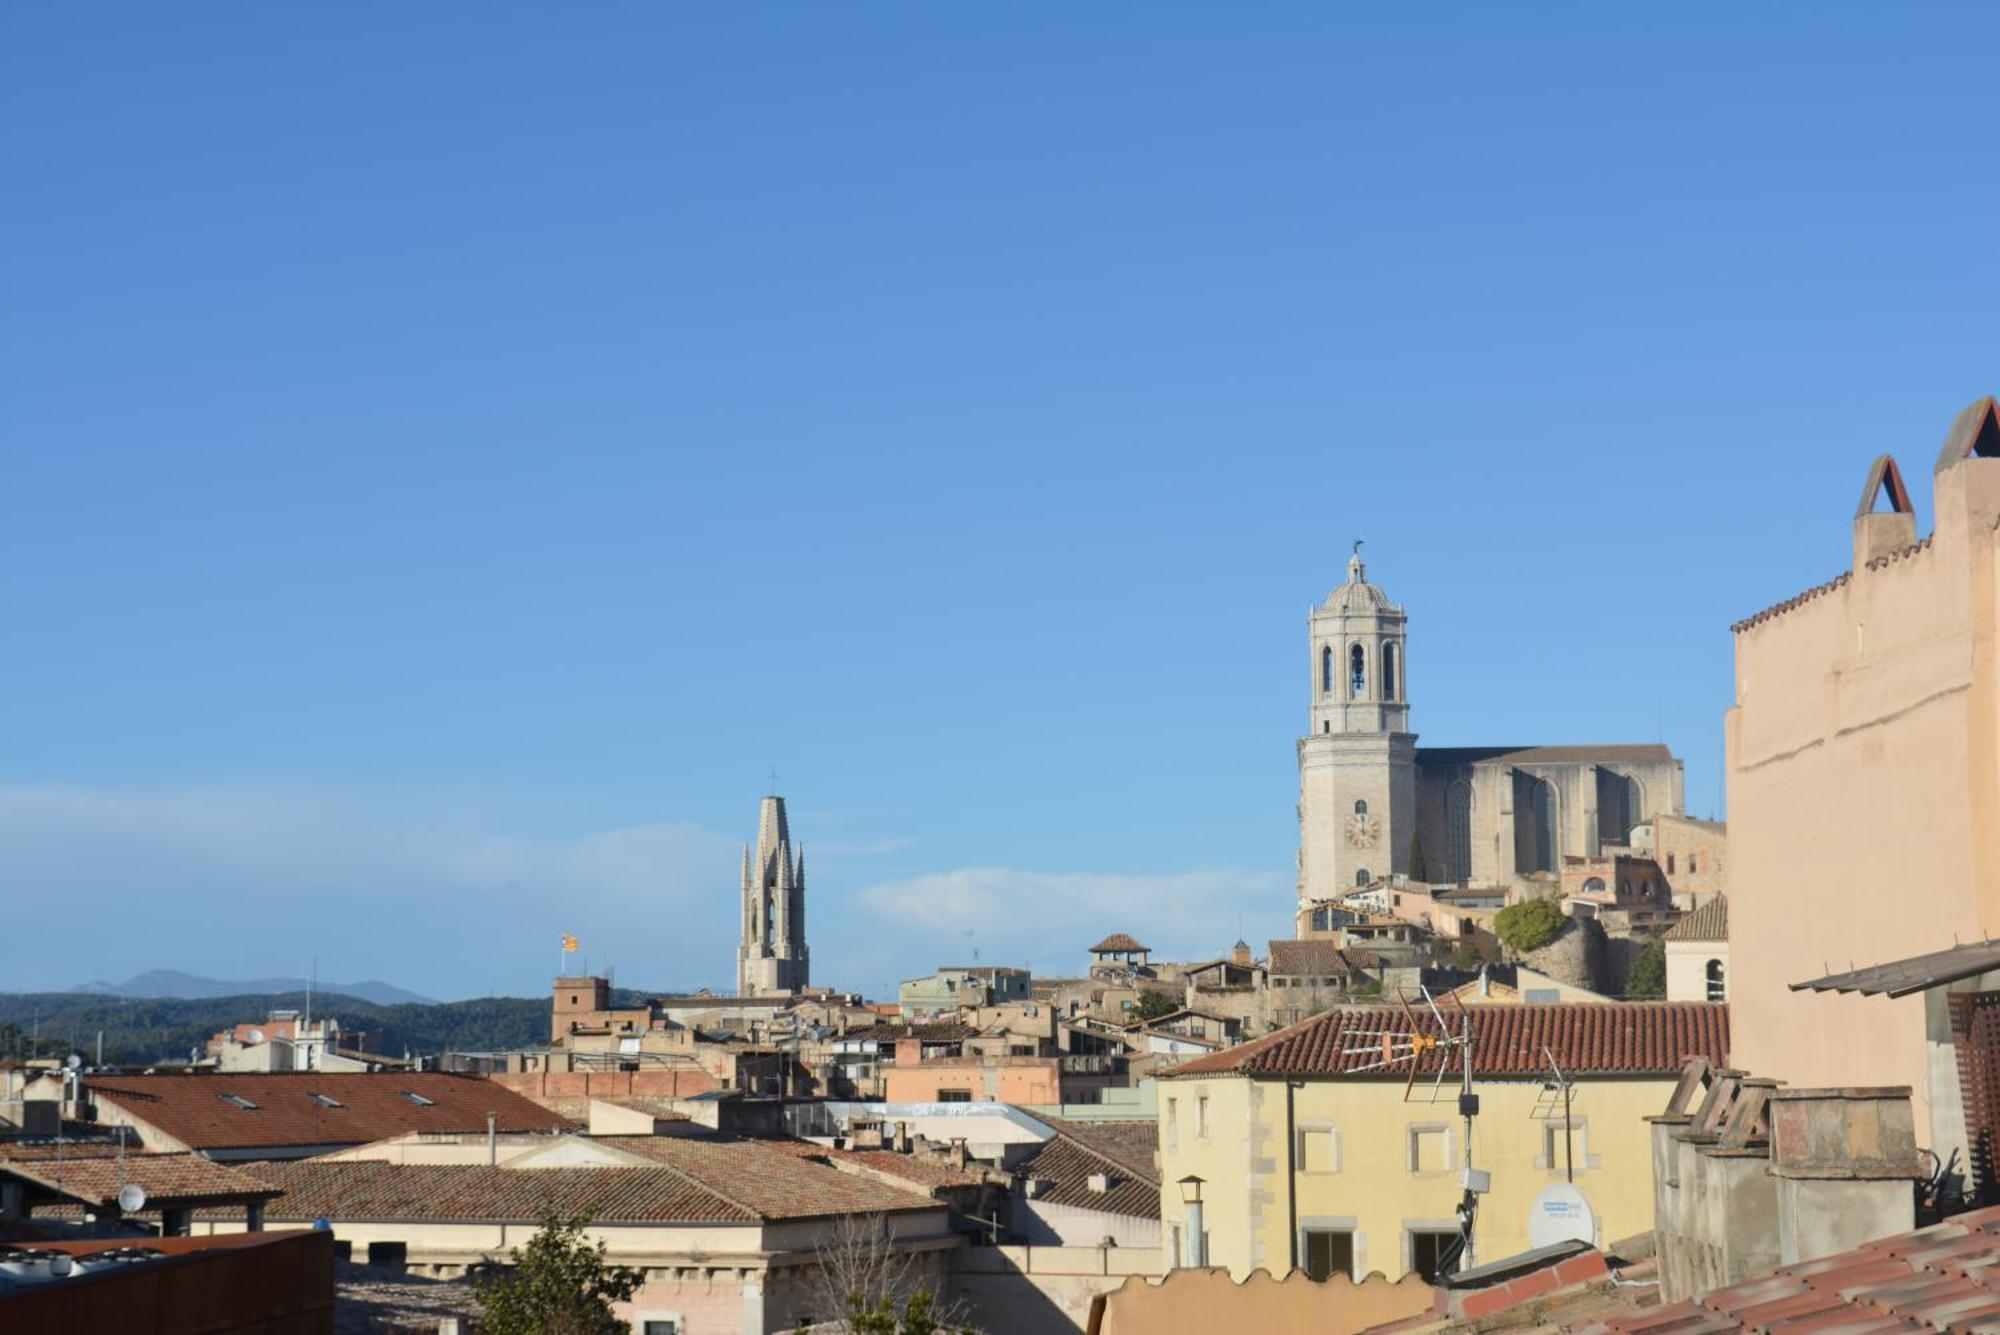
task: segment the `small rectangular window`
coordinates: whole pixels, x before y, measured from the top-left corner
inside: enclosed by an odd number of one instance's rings
[[[1433,1283],[1458,1271],[1464,1244],[1464,1237],[1456,1231],[1414,1231],[1410,1233],[1411,1267],[1426,1283]]]
[[[1195,1136],[1201,1140],[1207,1140],[1209,1135],[1209,1101],[1208,1096],[1202,1095],[1197,1097],[1195,1105]]]
[[[1330,1173],[1338,1171],[1335,1134],[1333,1128],[1307,1128],[1301,1132],[1301,1171],[1308,1173]]]
[[[1307,1276],[1316,1281],[1323,1281],[1335,1274],[1342,1274],[1351,1279],[1353,1268],[1353,1232],[1346,1230],[1309,1230],[1305,1231],[1303,1252]]]
[[[1442,1172],[1450,1169],[1447,1130],[1442,1127],[1412,1127],[1409,1134],[1409,1170],[1414,1173]]]
[[[642,1326],[642,1335],[680,1335],[680,1324],[677,1320],[669,1319],[645,1319]]]
[[[938,1101],[948,1103],[968,1103],[972,1101],[971,1091],[959,1089],[948,1089],[938,1091]]]
[[[367,1245],[367,1264],[371,1266],[398,1269],[406,1268],[407,1261],[407,1243],[399,1241],[392,1242],[372,1242]]]

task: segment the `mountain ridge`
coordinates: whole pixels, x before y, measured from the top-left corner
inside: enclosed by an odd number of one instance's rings
[[[232,981],[209,978],[170,969],[152,969],[136,975],[121,984],[96,979],[64,990],[69,993],[98,995],[131,999],[203,1000],[216,998],[303,993],[308,989],[309,979],[289,977],[274,977]],[[311,981],[311,991],[354,997],[380,1006],[441,1004],[431,998],[377,979],[357,982]]]

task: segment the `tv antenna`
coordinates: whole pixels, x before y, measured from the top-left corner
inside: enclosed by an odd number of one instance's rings
[[[1572,1098],[1574,1082],[1563,1072],[1550,1049],[1545,1044],[1543,1053],[1552,1075],[1543,1079],[1537,1102],[1531,1113],[1532,1118],[1545,1121],[1554,1121],[1560,1109],[1564,1135],[1564,1158],[1565,1180],[1570,1183],[1574,1182]]]
[[[1458,1258],[1440,1257],[1440,1263],[1455,1259],[1462,1261],[1458,1269],[1471,1269],[1475,1264],[1474,1228],[1479,1197],[1491,1189],[1490,1173],[1472,1167],[1473,1125],[1480,1104],[1473,1087],[1473,1035],[1467,1010],[1454,992],[1445,994],[1452,1012],[1449,1017],[1427,988],[1419,987],[1423,1010],[1413,1007],[1406,993],[1399,989],[1398,998],[1406,1023],[1341,1035],[1359,1045],[1343,1047],[1341,1056],[1368,1058],[1360,1064],[1343,1068],[1351,1073],[1407,1066],[1409,1071],[1404,1092],[1405,1101],[1410,1100],[1417,1077],[1429,1063],[1436,1063],[1428,1101],[1435,1102],[1440,1097],[1445,1076],[1455,1063],[1459,1070],[1458,1110],[1463,1120],[1462,1197],[1457,1212],[1461,1238]]]

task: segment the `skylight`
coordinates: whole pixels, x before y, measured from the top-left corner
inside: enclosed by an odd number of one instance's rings
[[[340,1108],[345,1106],[341,1102],[325,1094],[315,1092],[308,1095],[309,1099],[321,1107],[330,1108]]]
[[[415,1092],[406,1090],[401,1092],[401,1096],[415,1105],[427,1107],[436,1104],[434,1100]]]
[[[231,1093],[218,1096],[225,1102],[241,1110],[256,1110],[259,1105],[238,1094]]]

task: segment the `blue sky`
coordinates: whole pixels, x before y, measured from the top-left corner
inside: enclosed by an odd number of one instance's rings
[[[1717,810],[1733,620],[1842,569],[1850,510],[1870,458],[1895,451],[1929,520],[1928,461],[1957,409],[1999,385],[1996,121],[1977,92],[1991,11],[1497,6],[591,7],[353,5],[315,11],[252,6],[9,6],[0,16],[0,602],[8,651],[0,657],[0,989],[57,986],[148,969],[385,978],[436,996],[540,992],[564,930],[635,986],[726,984],[733,954],[736,854],[774,767],[808,851],[817,977],[866,990],[972,952],[1059,973],[1114,928],[1183,954],[1285,931],[1307,671],[1303,618],[1365,536],[1371,572],[1410,612],[1413,717],[1427,744],[1665,739],[1686,759],[1690,808]]]

